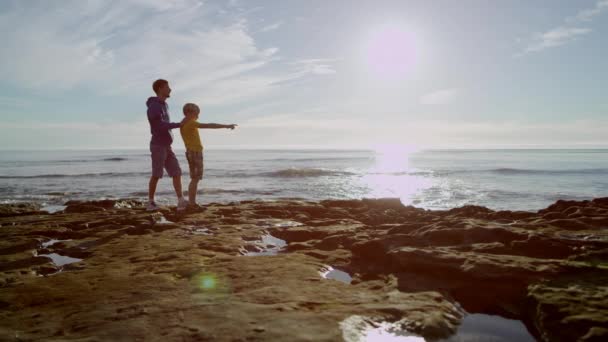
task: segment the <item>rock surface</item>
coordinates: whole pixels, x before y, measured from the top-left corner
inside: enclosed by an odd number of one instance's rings
[[[366,335],[351,322],[390,323],[431,340],[444,338],[455,332],[465,313],[489,313],[522,320],[537,339],[544,341],[605,341],[608,330],[608,197],[591,201],[559,201],[538,213],[527,212],[493,211],[484,207],[468,206],[447,211],[430,211],[402,205],[397,199],[335,200],[316,202],[298,200],[260,201],[208,205],[204,211],[178,213],[167,208],[155,213],[146,212],[136,200],[68,202],[65,211],[49,214],[32,205],[0,205],[0,340],[217,340],[280,340],[299,341],[322,340],[364,340]],[[330,267],[351,274],[351,284],[326,278]]]

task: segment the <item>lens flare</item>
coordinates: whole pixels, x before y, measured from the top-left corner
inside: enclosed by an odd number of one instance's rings
[[[191,293],[191,300],[192,300],[201,304],[222,302],[231,300],[232,290],[230,284],[230,278],[224,275],[204,270],[195,275],[190,279]]]
[[[199,283],[200,285],[199,287],[204,290],[212,290],[216,289],[217,285],[217,279],[212,275],[208,274],[200,277]]]

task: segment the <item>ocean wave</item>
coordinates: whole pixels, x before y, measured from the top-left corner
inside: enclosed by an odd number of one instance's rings
[[[274,171],[252,173],[242,172],[227,172],[223,173],[222,170],[214,170],[213,177],[242,178],[260,177],[283,178],[319,177],[322,176],[337,176],[354,175],[354,173],[344,171],[310,168],[292,168],[288,169],[282,169]],[[114,172],[94,173],[72,174],[52,174],[30,175],[23,176],[19,175],[0,175],[0,179],[37,179],[60,178],[86,178],[109,177],[148,177],[151,173],[149,171],[145,172]],[[181,176],[188,176],[189,172],[183,172]],[[205,170],[208,173],[213,170]]]
[[[477,174],[487,174],[510,175],[608,175],[608,169],[604,168],[580,169],[559,169],[555,170],[545,169],[530,169],[508,168],[497,168],[493,169],[481,169],[477,170],[471,169],[447,170],[436,170],[424,171],[408,172],[390,173],[396,175],[402,174],[405,175],[425,175],[444,176],[464,174],[468,174],[472,175]]]
[[[601,168],[587,169],[570,169],[554,170],[532,169],[505,168],[504,168],[498,168],[486,171],[493,173],[510,175],[511,174],[554,174],[558,175],[567,174],[608,174],[608,169]]]
[[[344,162],[364,160],[369,160],[373,158],[366,156],[360,157],[328,157],[306,158],[281,158],[265,159],[259,160],[265,162],[317,162],[315,161],[324,162]]]
[[[375,175],[380,175],[399,176],[429,176],[433,175],[437,173],[436,171],[393,171],[389,172],[370,172],[366,174]]]
[[[252,178],[256,177],[269,178],[303,178],[326,177],[353,176],[366,174],[371,175],[410,176],[423,176],[428,177],[439,176],[487,174],[506,175],[608,175],[608,169],[604,168],[586,169],[571,169],[553,170],[531,169],[505,168],[486,169],[476,170],[417,170],[390,172],[367,172],[357,173],[348,171],[316,168],[290,168],[271,171],[259,172],[239,172],[217,169],[206,169],[205,172],[212,177],[229,178]],[[74,174],[51,174],[29,175],[0,175],[0,179],[39,179],[72,178],[148,177],[150,173],[147,169],[146,172],[109,172]],[[185,170],[181,175],[185,177],[190,174]]]
[[[128,158],[122,157],[109,157],[111,158],[107,158],[101,159],[104,161],[124,161],[128,160]]]
[[[4,175],[0,176],[0,179],[27,179],[50,178],[76,178],[99,177],[118,177],[141,176],[149,176],[151,172],[126,172],[122,173],[118,172],[107,172],[103,173],[95,173],[73,174],[43,174],[39,175],[19,176],[15,175],[15,176]]]
[[[281,191],[264,190],[246,189],[240,190],[228,189],[214,188],[210,188],[208,189],[203,189],[202,191],[203,195],[206,194],[241,194],[264,195],[274,195],[280,192]]]
[[[281,192],[278,190],[267,190],[245,189],[239,190],[233,189],[211,188],[207,188],[203,189],[199,189],[197,194],[204,196],[204,195],[219,194],[231,194],[236,195],[240,194],[257,195],[266,195],[268,196],[277,194]],[[130,193],[130,196],[141,197],[148,196],[148,191],[136,191]],[[174,191],[157,191],[156,194],[162,196],[167,196],[174,195]]]
[[[499,168],[493,169],[469,169],[447,170],[446,169],[432,170],[399,171],[395,172],[371,172],[367,174],[379,175],[402,176],[446,176],[468,174],[466,175],[485,174],[512,175],[608,175],[608,169],[604,168],[578,169],[563,169],[559,170],[539,169],[500,168]]]
[[[82,192],[78,191],[52,191],[44,194],[44,195],[49,196],[66,196],[82,194]]]
[[[317,177],[326,176],[343,176],[354,175],[354,173],[345,171],[330,170],[326,169],[310,168],[290,168],[269,172],[265,172],[258,175],[266,177],[287,178]]]
[[[129,158],[123,157],[105,157],[107,158],[93,159],[65,159],[57,160],[39,161],[35,161],[35,163],[47,164],[60,163],[70,164],[71,163],[90,163],[102,161],[124,161],[129,160]]]

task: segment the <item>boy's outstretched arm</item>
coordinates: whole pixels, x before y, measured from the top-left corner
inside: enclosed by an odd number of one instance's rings
[[[224,125],[225,124],[207,123],[199,123],[199,124],[198,128],[209,129],[220,129],[225,128],[234,130],[233,129],[238,125],[234,124]]]

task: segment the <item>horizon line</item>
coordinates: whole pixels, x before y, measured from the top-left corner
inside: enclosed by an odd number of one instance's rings
[[[576,146],[570,145],[562,146],[540,145],[490,146],[469,146],[447,147],[441,146],[415,147],[404,145],[390,145],[362,146],[353,146],[349,147],[345,146],[304,146],[232,146],[213,146],[205,147],[205,150],[278,150],[276,151],[299,150],[340,151],[375,151],[389,149],[401,149],[411,151],[433,151],[492,150],[608,150],[608,145],[580,145]],[[21,149],[9,148],[0,148],[0,152],[21,152],[68,151],[135,151],[148,150],[148,147],[101,147],[79,148],[64,147],[52,148],[25,148]],[[172,149],[180,151],[185,150],[181,145]]]

